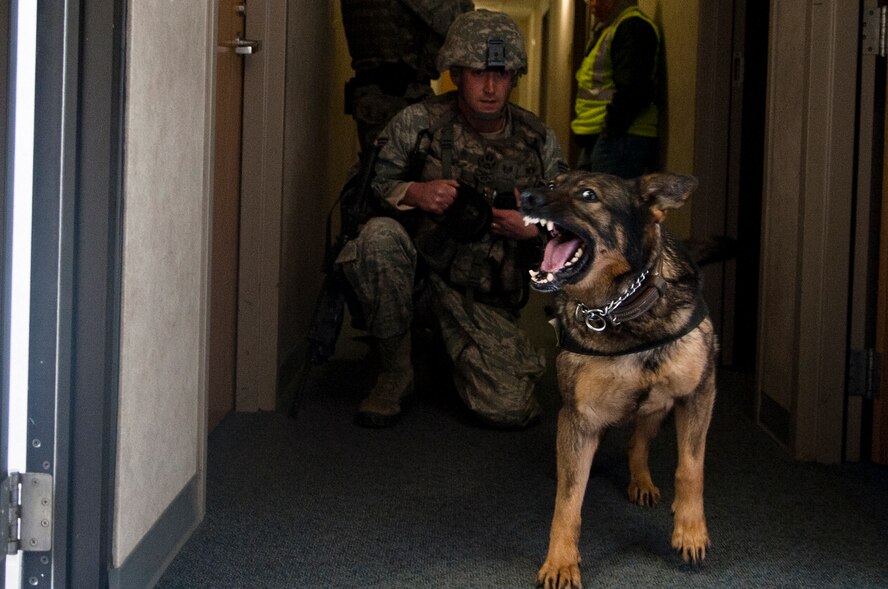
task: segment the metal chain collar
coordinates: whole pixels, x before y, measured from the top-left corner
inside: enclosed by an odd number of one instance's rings
[[[590,308],[583,303],[577,303],[575,311],[575,317],[579,320],[582,315],[586,326],[591,330],[597,332],[603,332],[607,327],[609,323],[617,326],[620,322],[610,316],[625,300],[633,295],[641,286],[649,274],[650,270],[644,270],[628,288],[616,299],[610,302],[602,308]]]

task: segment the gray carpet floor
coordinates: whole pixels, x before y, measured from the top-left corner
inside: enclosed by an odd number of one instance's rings
[[[353,412],[370,383],[364,346],[345,329],[334,360],[311,371],[295,420],[286,411],[230,415],[209,435],[206,518],[159,581],[159,589],[226,588],[531,589],[546,552],[555,493],[555,425],[560,402],[551,368],[536,391],[545,411],[539,425],[523,431],[497,431],[482,426],[470,416],[447,385],[447,375],[424,368],[417,373],[417,399],[396,428],[371,431],[352,425]],[[674,425],[669,419],[651,448],[651,471],[663,497],[658,508],[641,508],[625,499],[628,480],[625,452],[628,430],[614,428],[605,437],[594,462],[585,500],[580,544],[584,587],[646,588],[773,587],[888,587],[888,468],[867,464],[826,465],[795,462],[743,409],[753,387],[752,375],[724,370],[719,374],[719,395],[708,438],[706,472],[706,513],[712,547],[703,566],[686,565],[671,549],[673,478],[676,462]],[[555,355],[554,335],[543,318],[546,297],[535,296],[522,317],[523,326],[551,360]]]
[[[335,360],[314,370],[296,420],[277,412],[229,415],[210,436],[206,518],[160,580],[159,588],[531,588],[546,550],[555,489],[555,424],[558,401],[551,373],[539,387],[546,412],[540,424],[525,431],[495,431],[475,423],[451,393],[429,381],[398,427],[369,431],[352,425],[352,414],[370,378],[363,360]],[[751,381],[747,376],[722,370],[719,399],[708,439],[706,479],[706,507],[712,547],[703,566],[685,565],[670,547],[675,433],[670,419],[652,448],[652,471],[664,497],[660,507],[645,509],[626,500],[625,430],[611,430],[596,457],[584,507],[581,546],[584,587],[888,587],[888,469],[867,464],[825,465],[795,462],[740,409]]]

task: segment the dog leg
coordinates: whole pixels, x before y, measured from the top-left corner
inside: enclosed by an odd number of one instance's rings
[[[705,557],[706,550],[710,543],[704,513],[703,488],[704,458],[707,432],[712,413],[715,396],[715,383],[714,372],[710,369],[698,388],[690,397],[678,401],[675,406],[675,417],[678,451],[678,465],[675,476],[675,499],[672,505],[674,516],[674,529],[672,539],[672,545],[681,555],[686,562],[700,563]]]
[[[547,557],[538,574],[537,585],[546,589],[581,589],[578,542],[580,533],[581,508],[593,458],[601,437],[601,430],[591,431],[575,410],[562,408],[559,414],[557,440],[557,468],[558,472],[555,508]]]
[[[638,417],[628,447],[628,461],[630,476],[628,495],[630,501],[640,506],[653,507],[659,504],[660,498],[660,491],[653,483],[648,466],[649,448],[650,441],[655,437],[659,430],[661,424],[668,412],[663,410],[654,413]]]

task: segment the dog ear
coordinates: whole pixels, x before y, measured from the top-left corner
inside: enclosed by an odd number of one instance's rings
[[[639,192],[642,202],[649,206],[656,221],[660,222],[665,218],[667,209],[681,207],[698,186],[697,178],[689,175],[658,173],[642,176],[639,180]]]

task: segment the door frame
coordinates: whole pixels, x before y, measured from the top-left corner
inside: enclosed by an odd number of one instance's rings
[[[48,553],[25,553],[22,578],[51,579],[53,586],[107,586],[111,546],[117,391],[116,375],[119,322],[121,176],[124,44],[126,0],[65,0],[38,5],[37,76],[34,165],[34,220],[32,258],[31,341],[28,354],[32,359],[29,377],[29,419],[34,411],[54,417],[29,428],[28,439],[56,440],[52,443],[30,444],[26,464],[28,471],[53,473],[53,542],[49,560],[40,558]]]
[[[873,221],[873,226],[878,227],[878,242],[880,246],[875,257],[877,279],[875,312],[876,318],[874,333],[874,349],[881,358],[880,380],[877,384],[881,396],[871,402],[871,411],[864,414],[873,419],[864,430],[871,429],[871,439],[865,441],[870,443],[870,458],[873,462],[888,466],[888,368],[886,360],[888,356],[888,254],[885,249],[888,245],[888,73],[883,59],[880,64],[881,74],[879,81],[884,93],[881,113],[883,117],[881,144],[881,184],[879,192],[874,196],[874,200],[880,203],[880,214]]]
[[[241,186],[241,227],[240,236],[236,392],[236,411],[275,410],[277,402],[279,359],[279,297],[283,176],[284,121],[286,66],[287,4],[270,0],[247,0],[246,5],[246,38],[261,40],[262,49],[245,60]]]
[[[68,530],[63,540],[68,557],[66,586],[107,586],[111,561],[117,433],[118,377],[122,260],[123,162],[125,95],[125,43],[127,15],[127,0],[81,0],[79,4],[81,29],[74,35],[81,57],[78,66],[79,115],[74,132],[79,148],[75,165],[77,231],[73,237],[71,261],[75,294],[72,298],[72,328],[71,390],[77,396],[70,399],[69,471],[71,476],[68,498],[70,509]],[[77,2],[64,0],[71,10]]]
[[[706,195],[706,205],[691,208],[691,237],[703,240],[713,236],[737,237],[736,202],[729,202],[737,158],[731,140],[739,142],[739,137],[731,137],[731,133],[738,131],[736,107],[732,110],[732,94],[731,71],[736,5],[745,9],[745,0],[736,0],[729,2],[700,2],[698,16],[697,83],[694,146],[694,172],[700,183],[699,193]],[[716,330],[720,335],[720,352],[723,364],[731,364],[733,347],[733,319],[734,313],[732,292],[734,261],[704,266],[704,292]]]
[[[854,180],[855,134],[847,131],[855,128],[860,5],[833,0],[806,5],[803,11],[778,2],[771,3],[767,109],[757,367],[758,419],[768,432],[785,445],[795,459],[832,463],[841,461],[845,431],[845,372],[848,348],[849,281],[851,277],[852,207]],[[832,39],[830,44],[818,43],[817,39]]]
[[[12,196],[12,189],[7,170],[12,164],[7,142],[10,107],[10,92],[14,86],[9,83],[9,60],[10,48],[16,42],[11,33],[11,3],[7,3],[6,8],[0,10],[0,38],[5,38],[9,41],[0,44],[0,153],[4,154],[0,169],[0,245],[0,306],[0,312],[4,318],[11,316],[9,307],[10,299],[9,295],[11,268],[11,219],[6,214],[12,210],[6,207]],[[8,321],[0,321],[0,481],[8,477],[9,435],[8,421],[9,401],[9,358],[10,350]],[[5,566],[0,566],[0,585],[5,586]]]
[[[241,192],[240,184],[241,172],[244,61],[254,56],[237,54],[231,44],[236,37],[245,38],[245,14],[234,7],[243,0],[218,0],[216,19],[216,48],[214,74],[213,184],[211,201],[210,248],[209,338],[207,344],[208,364],[208,388],[207,429],[210,433],[225,416],[235,408],[236,382],[238,272]]]
[[[70,262],[74,255],[76,180],[76,136],[75,126],[79,90],[77,68],[79,7],[69,2],[39,4],[37,11],[36,36],[35,103],[33,170],[30,315],[29,322],[26,471],[52,474],[54,494],[52,550],[48,553],[23,552],[21,579],[46,579],[56,586],[65,586],[67,565],[68,496],[72,491],[68,477],[70,458],[67,452],[71,432],[68,419],[73,397],[68,370],[73,357],[71,332],[74,279]]]
[[[859,85],[857,99],[857,126],[856,191],[854,209],[852,277],[850,285],[849,350],[879,349],[877,338],[879,315],[876,306],[885,299],[877,295],[876,285],[879,260],[879,201],[883,186],[881,154],[886,153],[883,146],[884,134],[885,59],[872,53],[862,51],[859,60]],[[871,445],[867,438],[872,430],[872,424],[865,423],[872,416],[872,404],[858,396],[848,396],[846,405],[844,458],[852,462],[876,457],[870,455]],[[868,12],[877,13],[879,0],[862,0],[861,9],[865,19]]]

